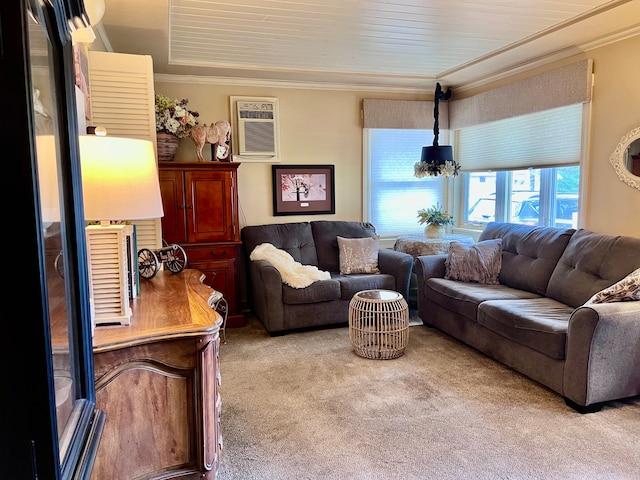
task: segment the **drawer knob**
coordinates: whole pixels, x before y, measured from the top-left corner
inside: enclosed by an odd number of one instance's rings
[[[222,256],[227,254],[227,251],[225,250],[220,253],[218,253],[214,250],[213,250],[209,253],[213,256]]]

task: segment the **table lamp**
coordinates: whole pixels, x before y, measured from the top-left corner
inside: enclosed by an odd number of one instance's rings
[[[118,323],[126,325],[130,323],[131,314],[130,299],[136,296],[138,279],[137,256],[134,227],[125,221],[161,218],[163,212],[154,147],[151,141],[137,139],[92,135],[83,135],[79,137],[85,220],[90,223],[97,222],[86,227],[87,237],[87,254],[90,272],[91,294],[93,301],[95,325]]]

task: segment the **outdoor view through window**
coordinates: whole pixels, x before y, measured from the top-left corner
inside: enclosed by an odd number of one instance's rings
[[[579,165],[559,168],[550,168],[503,171],[472,172],[466,174],[466,209],[465,222],[471,224],[482,224],[493,221],[501,221],[531,225],[576,228],[579,198]]]

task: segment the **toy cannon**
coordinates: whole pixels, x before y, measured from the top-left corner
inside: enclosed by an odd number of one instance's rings
[[[138,251],[138,264],[140,276],[146,279],[151,279],[155,277],[161,263],[165,265],[167,269],[173,273],[179,273],[185,268],[187,261],[186,251],[180,246],[176,244],[168,245],[163,239],[163,248],[154,251],[144,248]]]

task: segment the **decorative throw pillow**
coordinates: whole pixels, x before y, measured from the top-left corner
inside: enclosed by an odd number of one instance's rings
[[[456,241],[452,241],[449,245],[448,255],[445,264],[445,279],[456,280],[466,282],[473,282],[483,284],[499,284],[498,277],[501,269],[502,249],[502,238],[483,241],[470,245]]]
[[[602,290],[591,297],[585,304],[605,303],[623,301],[640,301],[640,268],[634,271],[618,282],[611,286]]]
[[[346,238],[337,236],[337,240],[339,249],[340,274],[352,274],[363,273],[367,274],[380,273],[378,266],[379,237],[353,238]]]

